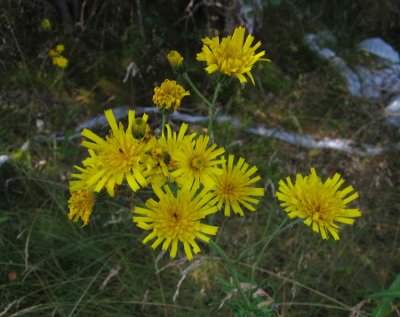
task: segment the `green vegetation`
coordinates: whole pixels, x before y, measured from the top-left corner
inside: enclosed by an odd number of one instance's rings
[[[179,258],[172,261],[167,254],[162,256],[141,242],[145,234],[132,223],[132,208],[149,198],[142,194],[111,201],[106,195],[100,195],[89,226],[83,227],[68,220],[68,180],[72,164],[79,164],[84,154],[74,127],[109,108],[151,105],[154,87],[173,75],[164,55],[172,48],[182,53],[195,82],[211,96],[213,89],[195,55],[201,48],[200,38],[224,29],[226,21],[225,11],[217,6],[200,6],[195,10],[185,11],[189,1],[87,1],[74,23],[62,22],[55,9],[48,3],[6,1],[0,4],[0,88],[0,154],[11,157],[0,168],[0,316],[244,316],[242,303],[219,256],[206,245],[192,263]],[[214,131],[216,141],[225,147],[228,153],[245,156],[249,163],[258,167],[266,193],[256,212],[240,217],[224,218],[218,214],[214,220],[220,227],[216,241],[238,268],[240,281],[261,289],[267,294],[251,300],[253,306],[265,301],[264,316],[397,316],[399,309],[400,170],[399,151],[394,149],[375,157],[363,157],[330,150],[309,150],[274,139],[250,135],[245,128],[264,124],[318,137],[349,138],[362,143],[389,145],[399,141],[400,130],[386,124],[381,105],[351,97],[337,71],[316,57],[303,43],[304,33],[328,30],[338,38],[335,49],[346,56],[356,42],[370,36],[382,36],[400,52],[400,8],[396,0],[384,0],[372,5],[358,1],[344,4],[334,1],[264,1],[263,12],[256,15],[263,20],[263,28],[255,33],[273,64],[258,64],[253,71],[256,83],[242,88],[236,80],[222,89],[217,106],[221,112],[240,120],[241,126],[217,122]],[[279,179],[297,173],[307,173],[314,166],[324,178],[338,172],[361,193],[356,206],[364,212],[362,217],[342,231],[340,241],[323,241],[302,224],[289,227],[270,240],[268,235],[289,223],[274,195]],[[62,70],[54,65],[47,53],[58,44],[64,44],[68,67]],[[207,115],[207,107],[193,94],[181,103],[188,113]],[[160,127],[161,115],[151,113],[149,121],[153,127]],[[51,30],[44,30],[41,23],[46,17],[52,22]],[[108,128],[97,127],[95,131],[104,136]],[[190,126],[199,130],[207,127],[205,123]],[[264,244],[260,240],[267,241],[269,247],[261,254]],[[124,81],[129,64],[131,72]],[[170,12],[160,9],[168,5]],[[259,264],[254,266],[261,253]]]

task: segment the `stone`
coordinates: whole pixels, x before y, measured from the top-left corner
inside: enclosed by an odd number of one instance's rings
[[[326,59],[331,59],[335,57],[336,57],[336,56],[335,52],[328,48],[323,48],[318,51],[318,52],[321,58]]]
[[[347,87],[350,94],[355,97],[360,97],[362,96],[361,87],[361,82],[359,77],[356,72],[353,71],[347,64],[344,60],[339,57],[335,57],[332,61],[334,65],[338,68],[341,74],[347,83]]]
[[[320,34],[308,33],[310,34],[306,34],[304,39],[309,48],[313,51],[320,57],[325,60],[329,61],[337,67],[345,80],[346,80],[348,87],[349,93],[353,96],[357,97],[361,96],[361,85],[360,80],[357,75],[352,69],[348,67],[347,63],[342,59],[336,55],[334,51],[330,49],[325,47],[321,47],[324,42],[321,38]],[[330,40],[333,41],[333,39]]]
[[[11,158],[7,155],[0,155],[0,167],[10,159]]]
[[[375,55],[379,57],[392,63],[400,63],[400,57],[398,52],[393,49],[393,47],[388,44],[383,40],[380,38],[371,38],[369,39],[363,40],[363,41],[359,43],[359,48],[367,52]]]
[[[395,126],[400,128],[400,95],[399,95],[393,99],[385,109],[385,111],[384,111],[387,121],[388,124]]]
[[[388,44],[379,38],[373,38],[362,41],[358,46],[363,50],[380,57],[381,61],[370,67],[359,65],[349,67],[347,63],[332,50],[323,44],[328,42],[326,34],[324,38],[320,33],[316,34],[306,34],[305,41],[311,50],[315,52],[319,57],[331,63],[336,66],[347,83],[348,90],[352,96],[373,99],[377,101],[386,100],[400,91],[400,58],[398,53]]]
[[[377,69],[370,69],[364,66],[356,66],[355,71],[360,79],[361,83],[361,95],[366,98],[379,99],[384,99],[393,95],[400,91],[400,72],[393,68],[389,67]]]

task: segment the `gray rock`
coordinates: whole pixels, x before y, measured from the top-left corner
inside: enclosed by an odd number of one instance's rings
[[[7,155],[0,155],[0,167],[10,159],[11,158]]]
[[[395,126],[400,128],[400,95],[399,95],[393,99],[385,109],[385,115],[387,119],[388,124]]]
[[[360,49],[361,49],[393,63],[400,63],[400,57],[398,52],[396,51],[388,44],[380,38],[372,38],[364,40],[360,43],[359,44]]]
[[[320,50],[320,47],[318,43],[318,39],[317,35],[312,33],[309,33],[305,35],[304,39],[305,43],[309,46],[311,50],[316,51],[316,52]]]
[[[307,44],[310,48],[312,50],[318,54],[322,59],[326,59],[328,60],[334,58],[336,55],[334,51],[328,48],[324,47],[321,43],[325,42],[321,40],[321,36],[315,34],[309,33],[310,34],[306,34],[304,39]]]
[[[361,87],[361,82],[359,77],[356,72],[355,72],[349,67],[348,66],[344,60],[339,57],[335,57],[332,61],[333,63],[339,70],[344,79],[346,80],[348,89],[350,94],[355,97],[360,97],[362,96]]]
[[[393,95],[397,95],[400,91],[400,58],[398,53],[389,45],[379,38],[368,39],[361,42],[358,46],[362,49],[380,57],[381,61],[368,68],[361,65],[357,65],[352,68],[349,67],[346,62],[342,59],[332,50],[324,46],[325,41],[320,33],[316,34],[306,34],[305,41],[311,49],[320,57],[336,66],[346,81],[349,92],[352,96],[368,98],[378,100],[387,98]]]
[[[325,42],[321,39],[320,33],[318,35],[310,33],[306,34],[304,39],[309,48],[313,51],[320,57],[325,60],[332,62],[339,70],[346,81],[348,86],[349,91],[352,96],[361,96],[361,84],[360,80],[355,72],[350,68],[348,66],[344,60],[337,56],[335,52],[330,49],[325,47],[321,47],[321,43]]]
[[[318,52],[321,58],[325,59],[329,59],[327,60],[334,58],[336,56],[335,52],[328,48],[323,48],[318,51]]]
[[[360,79],[361,81],[361,92],[362,96],[367,98],[378,99],[385,98],[394,94],[400,93],[400,72],[393,68],[370,69],[363,66],[356,66],[355,71]]]

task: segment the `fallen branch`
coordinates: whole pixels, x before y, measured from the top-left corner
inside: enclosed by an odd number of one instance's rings
[[[261,126],[254,128],[249,128],[244,131],[257,135],[270,138],[276,138],[282,141],[298,146],[311,149],[330,149],[348,153],[360,156],[376,156],[392,150],[400,150],[400,143],[386,145],[386,146],[366,144],[358,144],[351,139],[331,138],[326,137],[321,139],[315,138],[309,135],[289,132],[281,128],[268,128],[265,126]],[[59,141],[67,139],[69,140],[81,137],[80,132],[85,128],[91,129],[97,126],[104,127],[108,125],[104,114],[100,114],[83,122],[74,129],[76,133],[68,137],[62,136],[37,136],[33,139],[40,142],[49,141]],[[177,111],[170,116],[170,120],[176,120],[191,123],[207,122],[209,120],[208,116],[195,116],[182,113]],[[221,115],[215,119],[220,122],[230,122],[236,128],[240,128],[240,120],[227,115]],[[121,107],[113,109],[114,116],[119,120],[125,117],[131,108],[127,107]],[[159,113],[158,108],[152,107],[136,107],[135,111],[137,115],[145,113]]]
[[[334,139],[325,137],[319,140],[308,135],[292,133],[279,128],[271,128],[269,129],[263,126],[259,126],[258,128],[251,128],[246,130],[249,132],[260,136],[269,137],[273,137],[297,146],[313,149],[331,149],[349,153],[361,156],[376,156],[393,149],[400,150],[400,143],[385,146],[385,147],[379,145],[361,144],[357,145],[353,140],[347,139],[342,139],[338,138]]]

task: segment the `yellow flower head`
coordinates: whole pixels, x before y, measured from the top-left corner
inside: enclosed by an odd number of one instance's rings
[[[65,48],[63,44],[59,44],[55,47],[57,48],[55,49],[58,54],[61,54],[64,50]]]
[[[151,152],[151,156],[153,160],[155,163],[155,165],[160,167],[165,177],[169,175],[169,173],[167,165],[169,163],[170,157],[165,146],[161,141],[161,139],[160,139],[156,141],[158,142],[154,145],[152,150]]]
[[[264,189],[252,187],[253,184],[261,179],[260,176],[251,177],[253,174],[257,172],[257,168],[254,166],[250,168],[243,158],[240,158],[235,166],[233,165],[234,161],[234,156],[229,154],[228,162],[223,164],[223,173],[215,178],[215,185],[214,192],[216,196],[210,204],[217,204],[218,209],[221,209],[222,205],[225,204],[224,213],[225,216],[230,216],[231,208],[233,209],[234,213],[244,216],[244,213],[242,207],[246,208],[251,211],[255,211],[255,208],[250,204],[258,204],[259,200],[252,197],[253,196],[264,196]]]
[[[84,166],[95,166],[99,171],[86,182],[90,186],[94,186],[94,191],[99,192],[105,186],[110,196],[114,196],[114,189],[115,185],[120,185],[126,179],[129,185],[133,191],[137,191],[140,187],[144,187],[148,184],[143,174],[146,169],[152,168],[148,165],[150,157],[148,154],[153,147],[156,141],[153,137],[149,141],[135,138],[132,133],[132,128],[135,121],[135,111],[129,111],[128,116],[128,127],[126,132],[122,123],[118,125],[112,110],[106,110],[105,114],[111,129],[110,134],[104,139],[87,129],[82,130],[82,135],[91,141],[83,141],[82,145],[87,148],[92,150],[90,157],[83,161]],[[145,123],[148,117],[145,113],[142,118]]]
[[[90,166],[85,168],[79,167],[81,166],[74,165],[74,168],[80,172],[81,173],[71,173],[70,175],[71,179],[69,182],[69,188],[71,193],[76,191],[89,190],[94,190],[94,187],[88,185],[88,180],[95,176],[99,171],[100,170],[93,166]],[[92,150],[88,150],[92,157],[96,155]]]
[[[147,199],[145,207],[135,207],[134,212],[133,220],[139,228],[146,230],[151,230],[151,233],[144,238],[143,244],[155,239],[151,246],[155,250],[162,242],[162,250],[166,250],[171,247],[170,256],[175,259],[177,252],[179,243],[183,244],[184,251],[188,259],[192,261],[193,255],[201,251],[195,240],[197,238],[207,243],[211,239],[206,235],[216,235],[218,227],[201,223],[200,220],[218,211],[217,207],[209,205],[209,201],[214,195],[204,190],[197,194],[194,188],[185,187],[178,189],[175,195],[167,185],[162,188],[153,187],[158,198],[158,202],[153,199]]]
[[[167,54],[167,58],[169,62],[172,67],[177,67],[181,66],[182,62],[183,62],[183,58],[179,52],[174,50],[172,50]]]
[[[185,90],[182,86],[176,83],[176,81],[166,79],[161,85],[161,86],[154,89],[153,101],[155,105],[159,108],[163,108],[168,109],[172,108],[177,111],[181,103],[182,98],[190,95],[190,92]]]
[[[193,140],[197,133],[193,133],[187,136],[186,133],[188,128],[188,124],[183,123],[180,128],[178,132],[172,130],[169,124],[166,124],[166,128],[167,132],[165,136],[164,132],[159,139],[159,144],[164,147],[168,155],[168,162],[166,162],[169,168],[176,168],[176,155],[182,145],[184,140]]]
[[[281,205],[288,214],[289,218],[299,217],[304,219],[305,224],[312,227],[313,231],[320,233],[323,239],[328,239],[328,232],[332,235],[335,240],[339,240],[338,230],[340,229],[336,222],[352,225],[357,217],[361,217],[361,211],[358,209],[347,209],[346,205],[360,196],[355,192],[352,186],[348,186],[343,189],[339,189],[344,182],[340,174],[336,173],[333,178],[329,178],[323,183],[318,176],[312,167],[310,175],[304,177],[297,173],[296,180],[294,185],[289,177],[286,178],[286,184],[282,179],[279,183],[279,187],[276,193]]]
[[[169,179],[168,172],[166,174],[165,169],[164,169],[160,166],[156,166],[151,169],[152,170],[147,170],[145,174],[148,183],[154,188],[154,187],[158,187],[159,188],[163,186],[167,183]]]
[[[170,175],[170,171],[176,169],[176,154],[179,149],[181,144],[183,140],[191,140],[195,137],[195,133],[188,135],[185,134],[189,126],[185,123],[183,123],[179,131],[180,132],[172,131],[171,127],[167,124],[166,126],[167,134],[162,133],[161,137],[157,140],[157,144],[153,148],[151,154],[153,160],[156,167],[148,171],[149,178],[149,182],[154,186],[158,186],[159,187],[165,184],[168,180],[175,183],[175,178]]]
[[[261,57],[265,55],[265,51],[262,51],[256,54],[256,49],[260,47],[261,42],[257,42],[254,46],[250,47],[255,37],[249,34],[245,40],[245,27],[237,27],[232,35],[222,38],[221,43],[218,36],[211,39],[207,37],[202,39],[203,44],[202,51],[198,53],[196,59],[200,61],[206,62],[207,66],[205,70],[210,74],[216,71],[228,76],[236,77],[242,83],[246,83],[247,79],[244,75],[248,76],[254,85],[254,80],[251,71],[254,64],[259,60],[270,61],[267,59],[261,59]]]
[[[62,69],[65,69],[68,65],[68,59],[62,56],[54,56],[52,60],[53,64],[57,66]]]
[[[68,202],[69,204],[69,211],[68,218],[76,223],[80,218],[83,222],[85,227],[87,225],[94,206],[95,200],[94,195],[92,191],[83,189],[84,190],[75,191],[71,193],[71,196]]]
[[[52,27],[51,22],[49,19],[46,18],[42,20],[41,25],[42,29],[45,31],[50,31]]]
[[[50,49],[49,54],[50,57],[54,57],[59,56],[59,55],[56,50],[52,49]]]
[[[175,155],[176,165],[177,169],[170,174],[177,179],[178,183],[185,184],[189,186],[193,184],[195,189],[199,188],[201,184],[208,189],[212,189],[215,184],[214,180],[216,175],[221,175],[224,171],[217,166],[225,161],[218,157],[224,153],[224,148],[217,148],[216,143],[208,147],[209,141],[209,136],[201,135],[196,140],[186,139],[181,142],[180,146]]]

